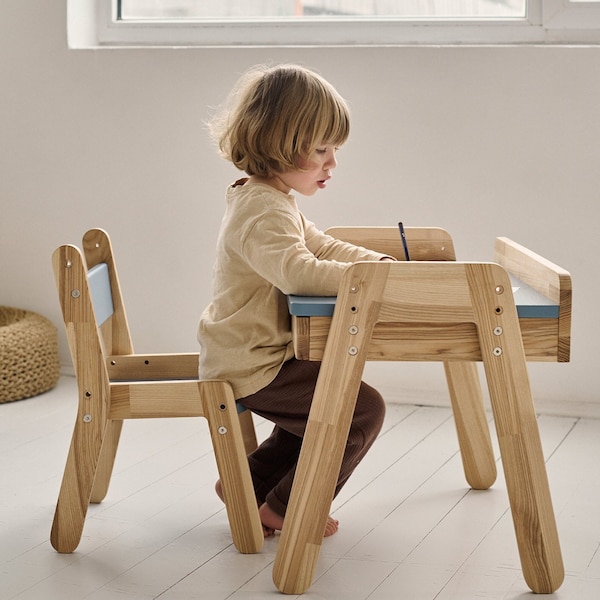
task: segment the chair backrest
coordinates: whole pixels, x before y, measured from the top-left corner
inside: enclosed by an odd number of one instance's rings
[[[106,371],[106,356],[133,353],[133,349],[109,237],[103,230],[93,229],[84,234],[83,245],[86,256],[74,245],[63,245],[53,253],[53,267],[70,350],[78,382],[87,388],[98,384],[98,374],[108,386],[108,375]]]
[[[111,317],[101,324],[101,331],[107,355],[122,355],[133,354],[134,350],[119,281],[118,272],[110,238],[108,234],[102,229],[91,229],[84,234],[82,244],[88,270],[91,270],[98,265],[103,263],[107,265],[108,276],[110,284],[110,293],[114,311]]]
[[[393,256],[399,260],[405,260],[405,255],[398,227],[384,227],[368,226],[344,227],[340,226],[328,229],[326,233],[338,239],[376,251]],[[445,229],[434,227],[406,227],[405,232],[411,260],[432,261],[452,261],[456,259],[453,242],[449,233]]]

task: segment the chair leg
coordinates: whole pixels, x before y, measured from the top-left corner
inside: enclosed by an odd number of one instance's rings
[[[252,483],[248,462],[233,392],[227,383],[218,381],[206,381],[198,383],[202,399],[204,413],[208,421],[215,455],[234,544],[241,553],[255,553],[260,551],[264,542],[264,535],[258,511],[258,506]]]
[[[238,414],[245,448],[247,455],[253,452],[257,448],[258,444],[253,419],[252,412],[249,410],[245,410]]]
[[[465,477],[468,483],[473,489],[482,490],[487,489],[495,482],[497,474],[496,465],[491,442],[490,432],[484,407],[481,388],[476,363],[460,361],[445,362],[444,364],[455,422]]]
[[[79,412],[77,419],[68,455],[51,531],[50,541],[53,547],[60,553],[72,553],[79,544],[95,478],[98,468],[100,453],[106,424],[93,420],[85,423],[82,416]]]
[[[90,503],[98,503],[102,502],[107,493],[112,473],[123,422],[122,420],[112,420],[107,422],[104,439],[100,453],[99,462],[94,481],[90,498]]]

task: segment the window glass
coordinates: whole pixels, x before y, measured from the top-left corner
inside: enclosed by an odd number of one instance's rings
[[[600,0],[67,0],[68,42],[71,48],[126,47],[332,47],[422,45],[484,45],[549,44],[600,45]]]
[[[119,0],[119,16],[123,20],[170,19],[215,19],[219,20],[236,19],[295,19],[302,18],[331,19],[364,18],[417,19],[455,19],[522,18],[526,16],[526,0],[324,0]]]

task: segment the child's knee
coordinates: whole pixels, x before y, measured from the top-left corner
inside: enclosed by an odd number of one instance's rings
[[[357,403],[357,407],[355,411],[354,422],[363,430],[365,437],[370,438],[376,437],[381,429],[384,421],[386,411],[386,407],[384,399],[378,391],[371,387],[363,384]]]

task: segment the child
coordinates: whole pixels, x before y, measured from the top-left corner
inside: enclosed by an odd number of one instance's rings
[[[248,175],[227,188],[225,213],[219,234],[213,280],[213,299],[202,315],[198,331],[201,379],[220,378],[229,381],[240,404],[276,424],[271,434],[248,458],[265,537],[282,527],[320,364],[294,359],[290,319],[285,294],[336,296],[343,271],[353,261],[394,259],[333,239],[320,231],[299,212],[292,190],[309,197],[327,186],[336,163],[336,152],[349,136],[349,113],[346,103],[329,83],[313,72],[299,66],[285,65],[250,69],[234,89],[225,110],[211,122],[211,131],[223,156]],[[373,443],[382,426],[385,408],[379,392],[362,382],[337,485],[336,495]],[[336,533],[338,521],[328,518],[325,535]],[[218,481],[215,489],[222,499],[222,490]]]

